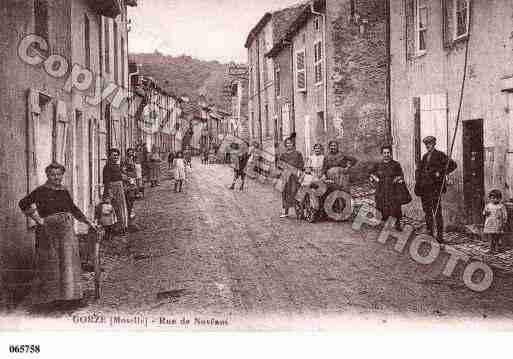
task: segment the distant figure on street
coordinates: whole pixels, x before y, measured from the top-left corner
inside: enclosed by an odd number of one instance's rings
[[[483,233],[486,238],[490,243],[490,248],[489,253],[495,253],[501,249],[502,243],[502,238],[504,234],[508,218],[508,214],[505,205],[501,203],[502,199],[502,194],[500,190],[495,189],[489,192],[489,198],[490,202],[484,207],[483,215],[485,218]]]
[[[183,152],[179,151],[174,159],[173,165],[174,169],[175,187],[175,192],[182,192],[183,188],[183,184],[186,179],[186,173],[185,166],[186,168],[185,162],[183,156]]]
[[[191,147],[187,147],[184,151],[184,161],[187,166],[191,169],[192,169],[192,152],[190,148]]]
[[[298,174],[297,172],[290,175],[285,185],[282,195],[282,205],[283,211],[280,218],[284,218],[288,217],[289,211],[290,208],[295,206],[296,198],[295,198],[300,186]],[[294,141],[290,137],[285,140],[285,145],[286,151],[280,156],[280,160],[279,162],[287,164],[298,171],[303,171],[304,167],[304,162],[302,154],[295,149]]]
[[[155,147],[152,152],[150,158],[150,183],[151,187],[159,186],[160,185],[159,181],[160,177],[160,163],[161,161],[159,152],[158,148]]]
[[[243,190],[246,175],[245,171],[247,166],[250,155],[246,149],[240,151],[240,153],[236,154],[230,154],[230,158],[232,158],[234,163],[234,176],[232,184],[229,188],[233,190],[236,182],[239,177],[241,180],[240,190]]]
[[[138,196],[144,197],[144,188],[143,173],[142,166],[143,160],[143,156],[142,149],[138,148],[135,153],[135,164],[136,182],[138,190]]]
[[[173,162],[175,155],[173,151],[170,151],[169,155],[168,156],[168,169],[171,169],[173,164]]]
[[[402,168],[400,164],[392,158],[392,146],[386,145],[381,148],[383,159],[372,168],[370,172],[370,181],[376,187],[375,198],[376,207],[382,215],[382,219],[385,223],[390,216],[396,218],[395,229],[401,232],[401,226],[400,222],[402,218],[402,201],[399,195],[398,186],[404,183],[404,176]]]
[[[444,226],[441,201],[442,194],[446,192],[445,178],[457,168],[457,164],[444,153],[435,149],[436,143],[436,138],[432,136],[428,136],[422,140],[428,152],[423,156],[416,173],[415,194],[421,198],[423,210],[425,214],[427,229],[426,233],[433,237],[434,231],[434,217],[435,217],[437,230],[436,237],[438,242],[443,243],[443,236]]]

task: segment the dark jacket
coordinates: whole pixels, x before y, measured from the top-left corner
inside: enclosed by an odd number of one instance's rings
[[[444,153],[435,149],[432,154],[430,159],[428,162],[428,153],[424,154],[416,172],[415,194],[418,196],[430,195],[435,194],[441,190],[444,194],[446,191],[446,187],[444,184],[445,175],[452,173],[457,167],[456,162],[451,159]]]

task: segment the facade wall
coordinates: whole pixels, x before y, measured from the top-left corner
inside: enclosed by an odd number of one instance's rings
[[[279,68],[279,94],[276,92],[275,101],[275,110],[278,117],[278,124],[279,128],[277,132],[281,136],[280,141],[289,136],[295,130],[294,113],[294,104],[293,75],[293,71],[291,51],[292,47],[288,46],[283,49],[274,59],[275,69]],[[275,91],[278,84],[276,78],[275,80]]]
[[[248,50],[248,61],[250,69],[250,91],[248,100],[249,128],[252,141],[262,142],[262,149],[273,157],[275,153],[275,148],[276,142],[275,135],[277,128],[275,124],[277,120],[274,104],[274,67],[273,60],[265,57],[265,54],[273,47],[273,19],[271,19],[262,29],[251,44]]]
[[[362,160],[372,160],[378,156],[381,145],[387,141],[386,127],[387,107],[386,85],[387,71],[386,46],[386,25],[385,0],[358,0],[354,2],[354,13],[351,17],[351,6],[349,0],[326,0],[327,29],[327,43],[328,77],[328,139],[336,138],[344,151],[358,156]]]
[[[305,24],[294,36],[292,40],[293,52],[294,56],[293,61],[293,80],[295,84],[294,91],[294,102],[296,138],[296,148],[307,156],[311,153],[313,146],[316,142],[325,142],[324,119],[324,80],[316,84],[314,66],[314,44],[323,38],[322,25],[321,17],[317,16],[311,16]],[[297,71],[298,65],[297,60],[298,52],[304,51],[306,74],[306,91],[302,91],[298,88],[297,77]],[[314,19],[320,22],[318,29],[314,29]],[[322,65],[324,70],[324,61]]]
[[[450,176],[448,192],[444,199],[444,215],[450,223],[462,223],[470,220],[464,204],[463,187],[463,128],[467,120],[483,119],[484,128],[484,157],[485,193],[494,187],[502,190],[506,198],[512,197],[505,185],[511,183],[511,164],[508,159],[512,135],[510,125],[512,121],[510,108],[513,102],[510,94],[502,90],[512,90],[507,78],[513,76],[513,42],[510,35],[513,27],[513,9],[509,0],[473,1],[471,20],[469,52],[469,64],[461,114],[461,122],[457,129],[453,157],[459,168]],[[413,187],[415,167],[415,149],[413,97],[419,97],[423,102],[436,96],[445,99],[446,115],[441,117],[431,116],[422,103],[421,120],[422,136],[433,130],[430,124],[435,120],[441,124],[437,130],[438,137],[447,138],[438,144],[439,149],[447,149],[455,129],[464,64],[466,39],[453,42],[452,32],[447,30],[447,23],[451,24],[451,17],[445,17],[440,1],[429,1],[426,43],[426,52],[419,56],[415,53],[414,27],[413,22],[414,2],[391,1],[391,15],[392,127],[396,155],[403,166],[409,184]],[[420,216],[419,203],[413,203],[410,209],[412,215]]]
[[[31,278],[30,270],[33,264],[34,234],[28,227],[25,217],[18,208],[18,201],[32,189],[35,181],[29,182],[29,176],[27,151],[29,90],[45,93],[50,99],[41,109],[41,120],[47,128],[53,119],[53,112],[58,101],[70,103],[70,95],[63,90],[65,78],[54,78],[45,72],[42,65],[32,66],[25,63],[18,56],[18,44],[27,34],[34,33],[35,24],[33,2],[9,0],[0,3],[0,19],[2,26],[0,33],[0,50],[2,54],[0,62],[0,116],[2,123],[0,134],[0,175],[2,186],[0,193],[0,259],[1,266],[0,277],[0,305],[15,300],[29,290],[28,282]],[[49,52],[59,54],[69,59],[71,55],[71,41],[69,34],[71,16],[68,1],[56,0],[49,3]],[[40,145],[51,158],[52,144],[51,140],[42,141]],[[66,184],[69,185],[69,177],[66,177]]]
[[[0,213],[0,252],[2,267],[0,274],[0,284],[2,295],[9,298],[0,298],[0,307],[5,302],[12,303],[28,293],[32,276],[34,245],[34,233],[30,223],[18,208],[18,200],[47,180],[43,169],[54,159],[66,166],[64,183],[70,190],[76,203],[90,217],[99,192],[99,171],[101,167],[98,159],[106,148],[98,139],[101,128],[101,114],[99,105],[91,106],[84,101],[84,96],[93,96],[94,82],[89,91],[80,92],[68,83],[74,63],[78,66],[88,66],[94,75],[100,75],[101,16],[89,8],[89,1],[82,0],[66,1],[62,0],[48,1],[47,21],[36,21],[33,1],[23,1],[7,0],[0,4],[0,20],[4,25],[0,35],[0,50],[3,55],[0,61],[0,83],[4,84],[0,89],[0,116],[2,120],[0,135],[0,175],[2,182]],[[29,51],[30,56],[40,56],[40,63],[34,66],[22,61],[18,54],[18,46],[23,38],[38,31],[47,32],[48,51]],[[43,65],[43,61],[50,55],[62,55],[62,66]],[[85,31],[86,15],[89,21],[89,37],[90,63],[86,63],[86,42]],[[119,33],[126,37],[126,27],[119,24]],[[77,225],[75,229],[77,233],[83,232],[84,228]],[[127,107],[117,110],[119,118]]]

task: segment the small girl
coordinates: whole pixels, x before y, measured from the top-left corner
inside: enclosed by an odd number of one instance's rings
[[[483,233],[490,242],[490,253],[494,253],[498,251],[500,246],[502,245],[501,241],[507,221],[508,214],[505,206],[501,203],[502,197],[501,191],[495,189],[495,190],[490,191],[489,196],[490,202],[485,207],[483,213],[485,220],[483,231]]]
[[[104,240],[110,240],[112,237],[114,226],[117,222],[116,214],[114,208],[111,203],[111,197],[109,193],[104,193],[102,198],[102,202],[98,204],[95,210],[95,218],[98,224],[101,225],[105,232]]]
[[[184,180],[186,179],[185,166],[185,162],[183,158],[183,153],[179,151],[173,161],[174,171],[175,171],[174,175],[175,181],[175,192],[182,192],[182,188]]]

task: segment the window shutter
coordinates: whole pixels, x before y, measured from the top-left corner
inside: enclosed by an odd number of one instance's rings
[[[415,51],[415,9],[416,3],[415,5],[415,0],[404,0],[405,8],[405,16],[406,22],[405,26],[406,38],[406,59],[409,60],[414,57]]]
[[[62,101],[58,101],[57,103],[55,125],[56,125],[55,132],[55,147],[54,159],[59,163],[66,166],[66,152],[68,137],[68,126],[68,119],[67,112],[66,103]]]
[[[27,150],[28,157],[27,158],[27,177],[28,193],[33,190],[39,185],[38,173],[37,150],[36,143],[38,136],[38,129],[41,113],[41,109],[39,103],[39,93],[31,89],[28,93],[28,115]],[[27,227],[31,228],[37,224],[32,219],[27,217]]]
[[[454,4],[453,5],[454,0],[442,0],[443,22],[443,45],[446,49],[451,47],[454,35],[454,23],[453,18]]]
[[[306,90],[306,80],[305,59],[305,53],[306,52],[302,51],[297,53],[296,57],[297,79],[297,86],[298,90],[302,90],[302,91]]]
[[[421,135],[420,112],[420,97],[414,97],[413,100],[414,127],[414,146],[415,162],[417,166],[421,160],[421,152],[422,148],[421,139]]]

